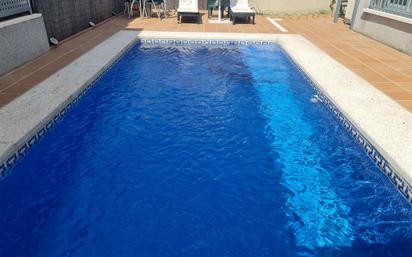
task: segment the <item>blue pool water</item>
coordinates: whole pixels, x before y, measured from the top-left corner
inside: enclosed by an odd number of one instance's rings
[[[50,133],[43,138],[0,184],[0,256],[53,256],[149,256],[280,256],[412,256],[412,208],[322,104],[310,102],[314,93],[309,83],[278,46],[248,46],[224,48],[191,47],[154,47],[135,45],[112,67]]]

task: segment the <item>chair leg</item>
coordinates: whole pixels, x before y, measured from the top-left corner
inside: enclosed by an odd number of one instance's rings
[[[143,17],[148,17],[149,14],[148,13],[146,5],[146,1],[143,1]]]
[[[124,2],[124,6],[123,15],[125,15],[129,8],[128,3],[129,2]]]
[[[164,2],[162,3],[163,9],[164,17],[167,18],[167,12],[166,7]]]
[[[160,12],[160,11],[158,7],[154,2],[155,1],[151,0],[152,4],[151,8],[153,9],[154,6],[155,9],[158,17],[161,21]]]
[[[133,5],[134,7],[135,0],[133,0],[130,5],[129,16],[129,18],[133,17]]]
[[[139,2],[141,3],[140,10],[141,10],[140,17],[143,18],[145,17],[146,9],[144,8],[146,8],[144,0],[143,2]]]
[[[229,7],[226,6],[222,8],[221,13],[221,17],[225,17],[225,12],[227,8],[227,13],[226,14],[228,18],[230,16]]]

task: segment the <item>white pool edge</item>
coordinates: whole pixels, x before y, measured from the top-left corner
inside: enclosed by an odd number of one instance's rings
[[[397,170],[395,175],[399,175],[410,185],[402,185],[408,188],[406,193],[412,196],[412,192],[408,191],[411,187],[412,181],[412,129],[412,114],[366,81],[355,74],[300,35],[268,34],[169,32],[133,31],[120,31],[38,85],[13,101],[0,109],[0,165],[15,162],[19,157],[19,150],[30,146],[29,140],[54,117],[60,112],[74,99],[132,44],[139,39],[231,40],[252,41],[270,41],[278,43],[311,79],[317,86],[384,157]]]

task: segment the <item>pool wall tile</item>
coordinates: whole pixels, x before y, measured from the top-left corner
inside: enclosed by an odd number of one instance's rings
[[[383,156],[368,140],[350,121],[322,92],[312,81],[308,79],[311,83],[310,83],[322,102],[327,108],[336,118],[342,126],[355,140],[364,150],[367,154],[372,160],[389,179],[407,200],[412,204],[412,186],[408,183],[406,179],[402,178],[396,171],[392,165]]]
[[[140,44],[145,45],[151,45],[155,46],[162,45],[170,45],[179,46],[177,45],[189,46],[202,45],[222,47],[223,46],[227,46],[250,45],[277,45],[277,43],[273,41],[245,40],[193,40],[171,39],[165,40],[147,39],[140,39]]]

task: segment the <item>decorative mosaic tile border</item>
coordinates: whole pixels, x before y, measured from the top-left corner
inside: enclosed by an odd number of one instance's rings
[[[69,103],[59,112],[55,115],[53,117],[47,124],[38,131],[15,152],[9,156],[6,161],[0,164],[0,180],[4,179],[10,172],[12,167],[14,167],[17,163],[19,161],[23,158],[34,144],[35,144],[60,121],[63,117],[73,106],[79,102],[79,101],[95,83],[92,83],[82,90],[78,96]]]
[[[41,128],[28,140],[20,146],[18,150],[13,153],[4,161],[0,165],[0,182],[7,176],[11,173],[12,169],[28,152],[31,148],[59,122],[63,119],[64,115],[78,103],[96,83],[97,81],[129,51],[131,47],[130,47],[124,51],[114,60],[106,67],[98,75],[91,83],[81,90],[79,94],[65,106],[59,111]],[[130,45],[133,46],[134,44]]]
[[[407,200],[412,204],[412,187],[394,168],[372,144],[350,121],[339,109],[306,74],[290,57],[286,54],[295,66],[306,78],[322,102],[327,108],[336,118],[342,126],[362,147],[374,162],[384,173]],[[133,45],[129,49],[125,51],[115,60],[91,83],[80,92],[78,96],[69,103],[59,112],[43,127],[37,132],[5,161],[0,164],[0,180],[6,177],[12,169],[27,153],[34,144],[35,144],[61,120],[68,111],[76,105],[79,101],[98,80],[114,65],[120,60],[123,55],[127,53]],[[251,41],[229,40],[199,40],[195,39],[191,40],[181,39],[140,39],[135,43],[143,45],[189,45],[191,46],[200,45],[224,47],[231,46],[264,45],[277,45],[277,43],[272,41]]]
[[[384,173],[395,186],[408,201],[412,204],[412,186],[402,177],[397,173],[395,169],[372,144],[344,115],[338,108],[335,104],[330,101],[320,90],[317,86],[313,85],[314,89],[324,105],[329,109],[339,122],[349,133],[361,146],[372,160]]]
[[[272,41],[250,41],[244,40],[246,41],[236,40],[210,40],[188,39],[140,39],[140,44],[145,45],[179,45],[186,46],[184,45],[191,46],[199,45],[206,46],[215,46],[219,47],[236,46],[259,45],[277,45],[277,43]]]
[[[412,187],[407,180],[402,177],[390,163],[356,127],[339,109],[322,91],[294,61],[293,59],[286,54],[289,59],[297,69],[305,78],[309,83],[319,98],[321,102],[335,117],[342,126],[355,140],[363,149],[372,160],[390,180],[401,194],[403,195],[410,204],[412,204]]]

